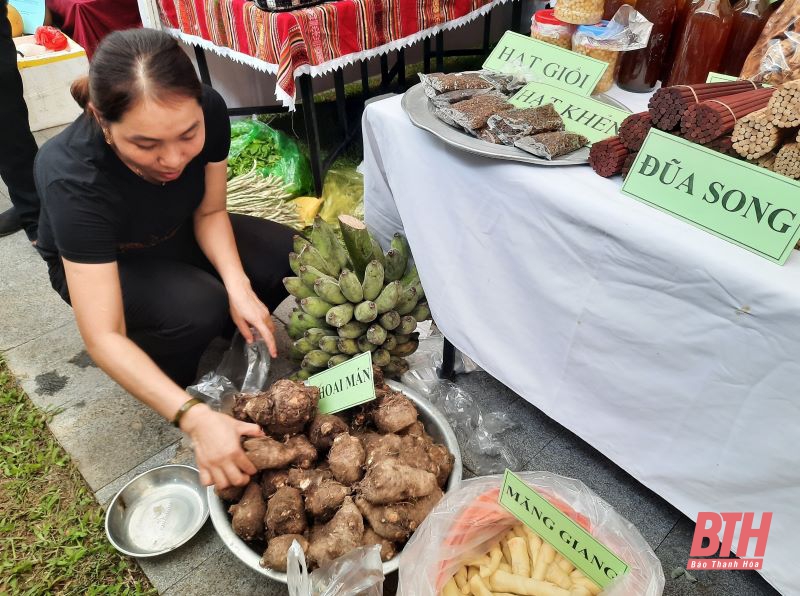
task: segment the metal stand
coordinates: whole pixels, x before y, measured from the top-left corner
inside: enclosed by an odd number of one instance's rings
[[[454,371],[455,361],[455,347],[445,336],[443,344],[442,366],[437,371],[439,378],[449,380],[453,380],[455,375]]]

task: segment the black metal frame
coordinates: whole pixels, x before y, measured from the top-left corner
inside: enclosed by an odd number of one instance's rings
[[[442,365],[440,367],[437,372],[440,379],[453,380],[455,375],[455,352],[456,350],[453,344],[445,337],[443,343]]]
[[[312,174],[316,195],[321,196],[324,177],[331,165],[361,132],[359,124],[361,111],[352,122],[348,117],[343,72],[343,67],[333,73],[338,120],[343,133],[343,140],[323,160],[319,137],[319,132],[312,78],[309,74],[301,75],[298,81],[306,127],[306,134],[309,147]],[[444,49],[444,36],[442,32],[437,34],[435,55],[437,70],[442,72],[444,58],[451,56],[475,56],[488,54],[490,43],[491,12],[487,12],[484,18],[483,46],[479,49]],[[380,89],[382,93],[388,92],[392,80],[396,77],[401,90],[406,88],[405,57],[405,50],[401,49],[396,52],[395,64],[390,68],[388,54],[380,55],[381,75]],[[258,114],[277,114],[286,112],[282,106],[251,106],[228,109],[228,115],[235,116]],[[195,53],[201,81],[211,87],[212,84],[204,49],[196,46]],[[367,60],[361,60],[362,105],[370,97],[368,65]],[[521,0],[512,0],[512,29],[519,32],[521,17]],[[432,51],[430,38],[425,38],[424,43],[424,72],[429,73]]]

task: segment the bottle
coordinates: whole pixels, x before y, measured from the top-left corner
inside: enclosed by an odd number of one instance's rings
[[[718,71],[731,29],[733,13],[729,0],[702,0],[694,5],[687,19],[686,25],[676,53],[675,60],[666,86],[704,83],[709,72]]]
[[[731,33],[729,39],[720,68],[720,72],[738,77],[747,56],[754,46],[766,23],[770,13],[768,0],[742,0],[733,8],[733,17]]]
[[[649,92],[655,87],[661,76],[661,72],[665,55],[667,51],[671,32],[676,14],[676,0],[639,0],[637,10],[653,24],[647,47],[637,50],[624,52],[621,58],[617,81],[618,85],[625,90],[636,92]]]
[[[669,45],[662,68],[661,81],[668,81],[674,60],[683,35],[688,17],[695,5],[700,0],[679,0],[677,6],[676,15],[671,33]]]

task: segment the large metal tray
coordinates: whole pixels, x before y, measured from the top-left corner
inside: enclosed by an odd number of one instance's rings
[[[414,125],[431,133],[449,145],[463,151],[495,159],[508,160],[544,166],[567,166],[588,164],[589,148],[586,147],[572,153],[550,160],[532,155],[512,146],[500,145],[481,140],[444,123],[434,115],[432,103],[424,93],[421,82],[405,92],[402,99],[402,107]],[[625,105],[606,95],[600,94],[593,98],[615,107],[629,111]]]
[[[436,442],[446,446],[455,458],[452,472],[445,488],[445,493],[458,489],[461,483],[463,471],[459,446],[454,432],[442,413],[413,389],[399,382],[387,380],[387,385],[395,391],[401,392],[413,401],[418,411],[420,420],[424,423],[426,431]],[[211,519],[215,529],[225,545],[236,557],[251,569],[276,581],[286,583],[287,579],[286,573],[260,566],[261,553],[256,552],[233,532],[225,503],[215,494],[214,487],[207,487],[207,497]],[[400,552],[396,556],[383,564],[384,575],[397,571],[399,564]]]

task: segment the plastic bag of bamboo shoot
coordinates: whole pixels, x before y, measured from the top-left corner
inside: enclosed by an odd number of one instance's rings
[[[523,524],[497,503],[503,480],[503,475],[485,476],[464,481],[458,490],[447,493],[416,531],[403,550],[399,570],[398,596],[439,596],[511,594],[535,596],[630,596],[661,596],[666,580],[658,558],[636,528],[580,481],[542,471],[517,473],[519,478],[587,531],[598,541],[628,565],[628,571],[615,579],[602,590],[571,563],[549,542]]]

